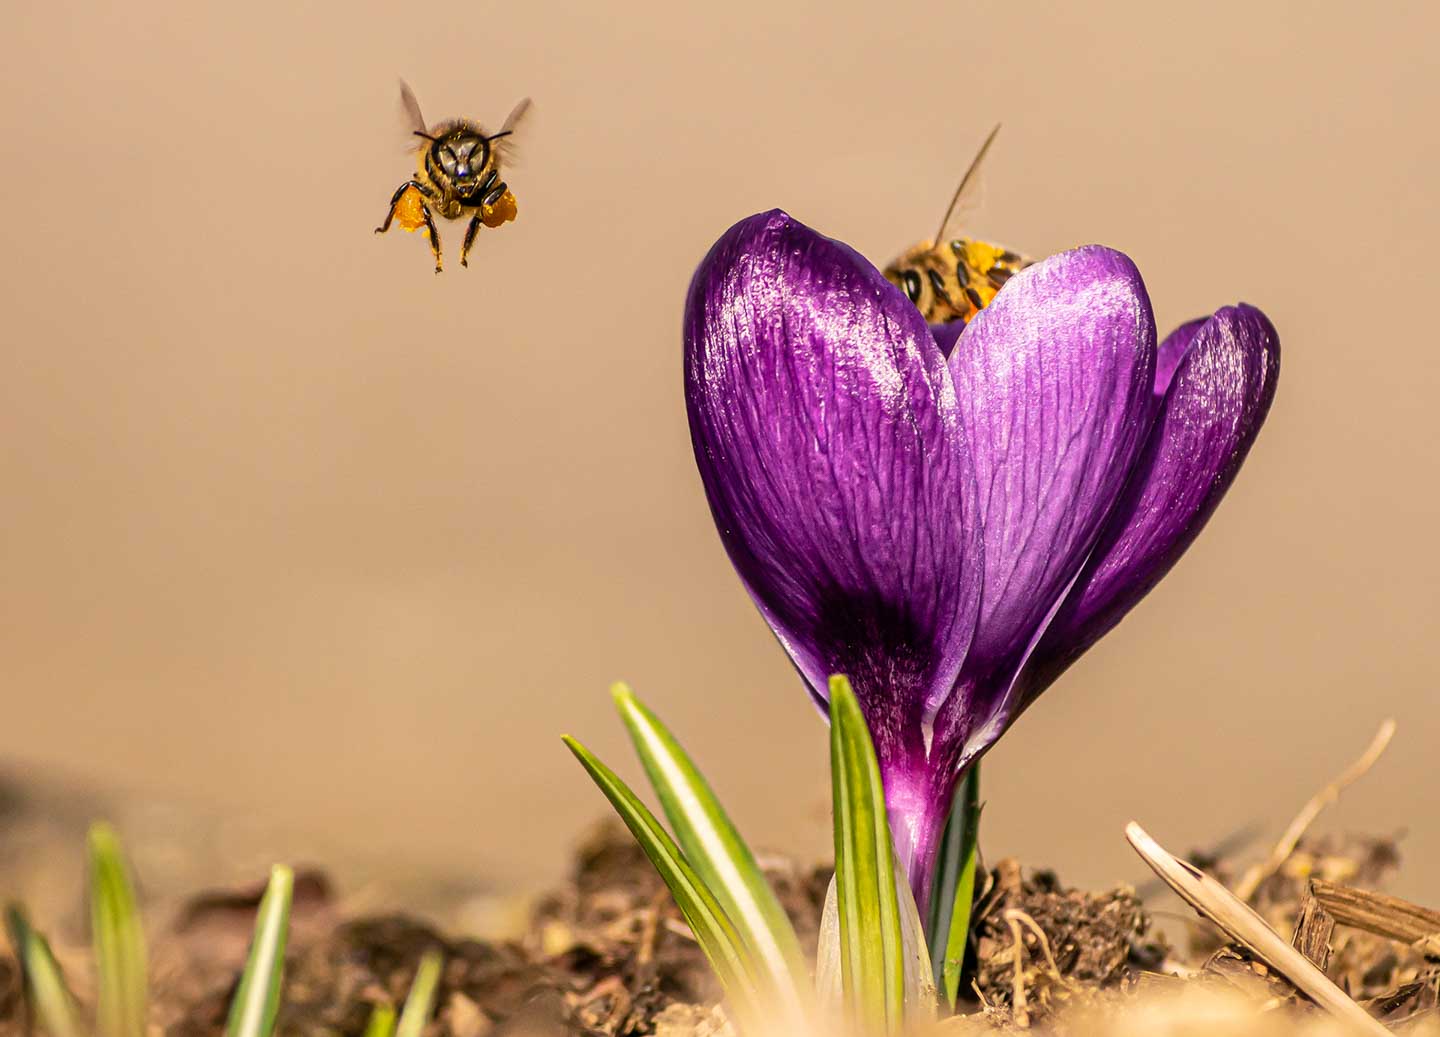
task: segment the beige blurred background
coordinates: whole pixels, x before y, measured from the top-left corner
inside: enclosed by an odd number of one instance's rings
[[[724,559],[693,468],[680,388],[679,310],[694,263],[734,219],[776,205],[881,261],[933,229],[958,176],[992,122],[1004,122],[974,230],[1035,254],[1100,240],[1136,258],[1166,327],[1239,298],[1261,305],[1279,326],[1286,355],[1277,406],[1249,464],[1206,534],[1162,587],[1017,725],[989,759],[984,849],[1049,864],[1081,884],[1142,877],[1119,832],[1132,816],[1181,849],[1257,824],[1269,839],[1305,798],[1361,750],[1387,714],[1401,725],[1390,754],[1324,823],[1408,833],[1405,891],[1440,900],[1436,615],[1437,553],[1437,103],[1435,4],[1083,5],[942,3],[344,4],[8,4],[0,82],[3,329],[0,361],[0,762],[11,775],[100,791],[122,803],[179,802],[206,817],[244,819],[265,852],[527,888],[560,875],[568,845],[605,806],[557,740],[569,730],[637,777],[605,686],[626,677],[685,739],[754,841],[807,855],[826,852],[824,727]],[[513,176],[520,220],[480,239],[468,271],[457,266],[461,224],[442,226],[449,264],[438,278],[420,236],[370,233],[409,166],[395,104],[397,75],[411,80],[431,120],[466,112],[496,124],[523,93],[537,103]]]

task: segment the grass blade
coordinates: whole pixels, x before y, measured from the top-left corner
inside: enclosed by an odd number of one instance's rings
[[[834,675],[830,681],[831,757],[834,809],[837,899],[839,912],[842,990],[849,1010],[868,1032],[893,1032],[901,1026],[904,1000],[904,968],[901,925],[895,882],[893,854],[879,767],[865,720],[847,677]]]
[[[228,1037],[271,1037],[279,1009],[294,878],[291,868],[279,865],[272,868],[270,879],[258,909],[255,932],[246,966],[231,1006],[226,1033]]]
[[[146,948],[132,883],[118,836],[108,824],[95,823],[88,832],[89,893],[91,910],[92,940],[98,981],[97,1026],[102,1037],[145,1037],[148,999]]]
[[[936,985],[942,990],[949,1006],[953,1009],[956,1001],[968,940],[978,858],[979,788],[979,764],[975,763],[958,786],[942,841],[936,874],[936,883],[927,930]]]
[[[77,1018],[74,999],[65,983],[63,975],[45,938],[30,926],[22,909],[17,905],[11,905],[6,912],[6,922],[15,955],[21,967],[27,991],[40,1026],[52,1037],[83,1037]]]
[[[685,857],[716,897],[750,955],[763,964],[775,982],[776,992],[798,1011],[806,1002],[807,965],[795,930],[751,852],[688,754],[660,721],[624,684],[615,684],[611,693]]]
[[[756,986],[738,934],[714,895],[684,857],[679,848],[649,810],[634,794],[623,781],[572,737],[565,736],[563,740],[611,803],[662,878],[729,997],[740,1012],[756,1016]]]
[[[363,1037],[393,1037],[395,1032],[396,1016],[395,1009],[390,1004],[378,1003],[373,1006]]]
[[[422,956],[395,1031],[395,1037],[421,1037],[434,1005],[436,991],[444,962],[443,954],[438,949],[431,949]]]

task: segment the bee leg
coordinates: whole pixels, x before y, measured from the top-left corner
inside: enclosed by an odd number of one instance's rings
[[[505,193],[508,188],[507,184],[503,180],[490,190],[482,199],[482,204],[489,206],[493,206]]]
[[[959,318],[968,320],[970,313],[968,307],[963,307],[957,304],[951,296],[943,279],[937,271],[929,268],[926,273],[935,297],[951,310]]]
[[[442,269],[441,247],[438,232],[428,205],[422,203],[421,208],[429,238],[430,245],[436,261],[435,272],[440,273]]]
[[[460,260],[462,267],[468,267],[467,258],[481,224],[481,220],[478,215],[472,217],[468,225],[463,241]]]
[[[390,202],[387,214],[381,226],[375,228],[375,234],[385,233],[391,225],[400,199],[409,188],[413,187],[420,191],[425,197],[430,197],[431,193],[426,186],[413,179],[401,184],[394,193]]]

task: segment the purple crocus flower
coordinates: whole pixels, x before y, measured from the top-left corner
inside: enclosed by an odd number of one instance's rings
[[[685,385],[694,452],[717,527],[740,578],[824,711],[828,675],[844,672],[852,681],[876,742],[897,853],[924,910],[936,851],[957,780],[1034,698],[1153,587],[1197,535],[1237,472],[1271,404],[1278,370],[1278,340],[1261,312],[1243,304],[1183,326],[1158,346],[1148,294],[1133,263],[1119,252],[1094,245],[1055,255],[1015,275],[969,326],[929,328],[908,300],[858,253],[775,210],[740,222],[718,241],[693,277],[685,314]]]

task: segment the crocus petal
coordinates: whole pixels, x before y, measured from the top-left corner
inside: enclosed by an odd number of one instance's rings
[[[935,739],[951,751],[978,731],[993,742],[1008,721],[1010,683],[1027,652],[1083,566],[1129,474],[1154,417],[1155,330],[1151,306],[1138,271],[1124,254],[1095,245],[1051,257],[1017,274],[963,332],[949,360],[966,436],[974,461],[985,554],[981,611],[974,640],[954,695],[944,704]],[[972,744],[961,755],[967,758],[983,747]]]
[[[931,331],[941,352],[948,360],[966,326],[966,322],[956,320],[940,324],[931,325]]]
[[[1162,397],[1166,395],[1175,372],[1181,362],[1188,353],[1196,335],[1210,318],[1201,318],[1183,324],[1163,340],[1158,348],[1154,389],[1155,394]]]
[[[978,522],[965,513],[973,474],[963,442],[951,378],[928,328],[910,302],[855,251],[776,211],[744,220],[726,233],[702,263],[692,281],[685,317],[685,388],[695,456],[718,530],[744,584],[822,706],[829,674],[848,674],[866,714],[880,758],[893,821],[915,814],[915,800],[932,798],[925,761],[924,706],[952,688],[973,631],[979,592]]]
[[[1107,522],[1107,528],[1080,579],[1042,638],[1027,668],[1025,698],[1032,699],[1082,653],[1109,630],[1167,573],[1202,529],[1237,474],[1267,414],[1275,392],[1279,368],[1279,342],[1274,328],[1261,311],[1244,304],[1220,310],[1191,334],[1188,349],[1178,363],[1164,403],[1134,477]]]

